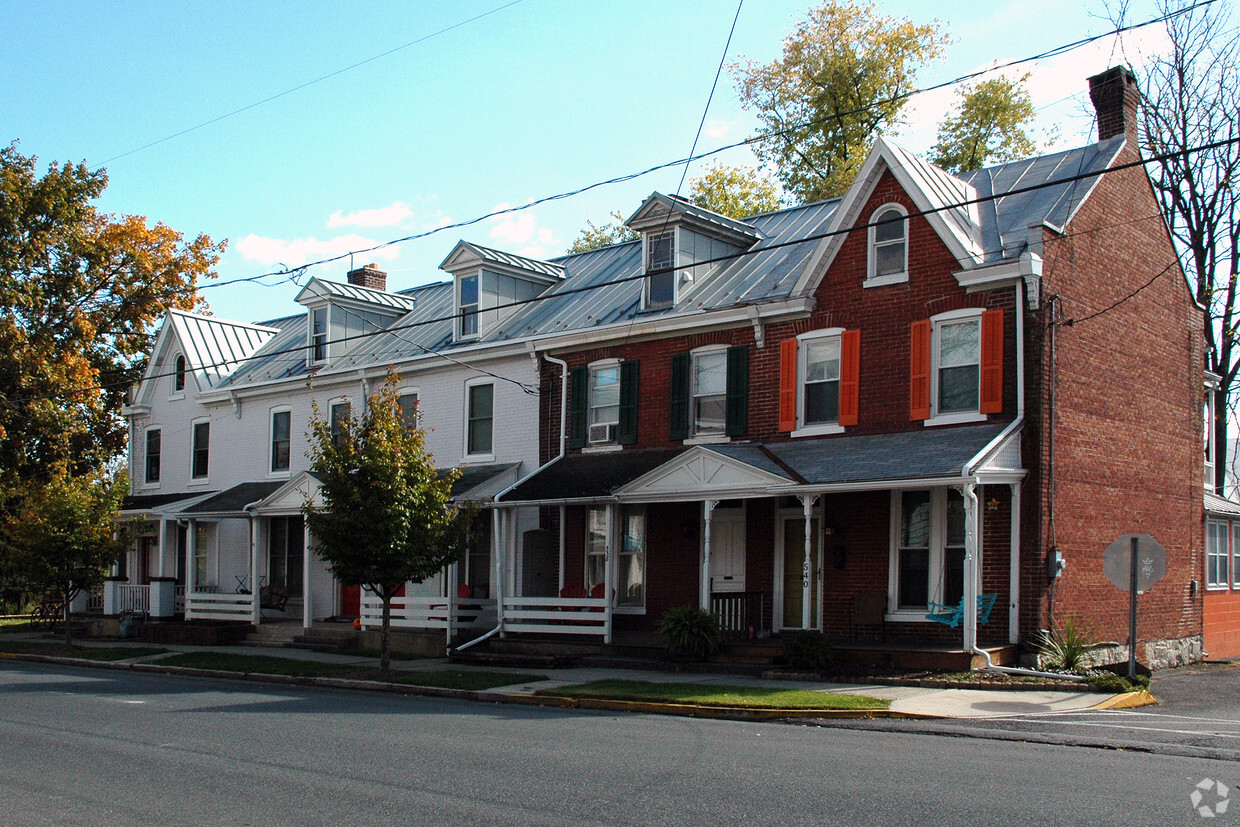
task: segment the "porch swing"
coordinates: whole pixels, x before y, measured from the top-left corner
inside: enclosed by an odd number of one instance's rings
[[[929,613],[925,615],[925,619],[953,628],[957,628],[963,620],[965,599],[962,595],[961,601],[954,605],[941,604],[932,601],[928,602]],[[977,625],[984,625],[988,623],[990,615],[997,600],[997,592],[977,595]],[[946,572],[946,565],[940,571],[939,593],[941,594]]]

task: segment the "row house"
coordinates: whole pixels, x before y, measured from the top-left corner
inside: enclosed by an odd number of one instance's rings
[[[1118,68],[1089,80],[1100,123],[1097,144],[954,176],[879,138],[843,197],[737,220],[655,192],[626,221],[640,240],[542,262],[460,241],[441,266],[451,281],[390,293],[372,266],[350,274],[348,285],[314,278],[297,297],[305,312],[254,326],[171,312],[129,409],[134,489],[126,513],[153,526],[129,557],[126,588],[174,579],[186,588],[186,617],[264,616],[255,584],[281,584],[304,624],[333,614],[374,619],[353,586],[335,583],[315,556],[299,510],[316,488],[304,457],[310,406],[358,405],[391,366],[399,372],[440,466],[466,469],[458,494],[487,506],[477,548],[434,583],[409,586],[395,623],[417,629],[443,629],[458,642],[483,636],[645,641],[668,609],[688,603],[718,612],[731,636],[760,638],[810,628],[837,638],[889,638],[1005,655],[1071,616],[1086,622],[1098,637],[1126,640],[1127,600],[1103,575],[1103,551],[1121,534],[1150,533],[1167,549],[1167,575],[1141,597],[1140,656],[1150,664],[1181,662],[1202,656],[1204,546],[1201,308],[1194,304],[1137,153],[1135,81]]]

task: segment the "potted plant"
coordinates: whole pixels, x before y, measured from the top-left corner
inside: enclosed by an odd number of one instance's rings
[[[658,635],[661,643],[675,659],[699,661],[717,652],[720,646],[720,622],[718,616],[697,607],[686,605],[671,609],[663,615],[658,626]]]

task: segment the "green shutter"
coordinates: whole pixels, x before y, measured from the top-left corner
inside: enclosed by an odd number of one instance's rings
[[[689,435],[690,389],[691,375],[691,358],[689,353],[679,353],[671,356],[670,398],[671,402],[670,421],[670,439],[675,440],[687,439]]]
[[[569,446],[575,448],[583,448],[586,442],[586,428],[588,404],[589,382],[589,370],[585,367],[577,367],[570,370],[569,415]]]
[[[625,360],[620,363],[620,391],[619,412],[616,441],[621,444],[632,444],[637,442],[638,428],[638,408],[639,360]]]
[[[730,437],[743,436],[747,431],[748,395],[748,346],[728,347],[727,354],[726,406],[725,411],[725,434]]]

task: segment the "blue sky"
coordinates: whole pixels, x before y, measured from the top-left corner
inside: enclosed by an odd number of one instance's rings
[[[64,2],[60,0],[7,0],[1,4],[0,139],[43,161],[79,161],[108,168],[110,184],[99,206],[108,212],[147,215],[191,236],[203,232],[230,245],[218,268],[221,281],[250,277],[425,231],[688,156],[737,7],[733,0],[578,0],[458,0],[454,2]],[[676,192],[683,168],[674,168],[506,216],[355,257],[356,266],[372,261],[389,272],[389,290],[445,279],[438,266],[459,239],[544,259],[562,253],[588,219],[601,224],[613,209],[629,216],[651,191]],[[941,22],[955,39],[944,59],[922,69],[918,81],[925,86],[1111,29],[1101,6],[1051,0],[1038,3],[960,2],[882,2],[883,13]],[[1058,147],[1092,141],[1085,78],[1125,59],[1120,46],[1109,40],[1027,67],[1042,130],[1058,129]],[[727,56],[769,62],[810,3],[788,0],[745,0]],[[209,286],[202,291],[215,315],[249,322],[293,313],[297,286],[273,277],[256,284]],[[738,142],[757,128],[754,117],[740,108],[731,75],[725,71],[711,104],[699,152]],[[896,141],[919,153],[927,151],[953,95],[950,90],[917,98]],[[1158,47],[1153,28],[1127,42],[1128,55]],[[343,281],[348,258],[307,272]],[[1155,17],[1150,0],[1133,0],[1131,20]],[[716,155],[723,164],[754,163],[746,149]]]

